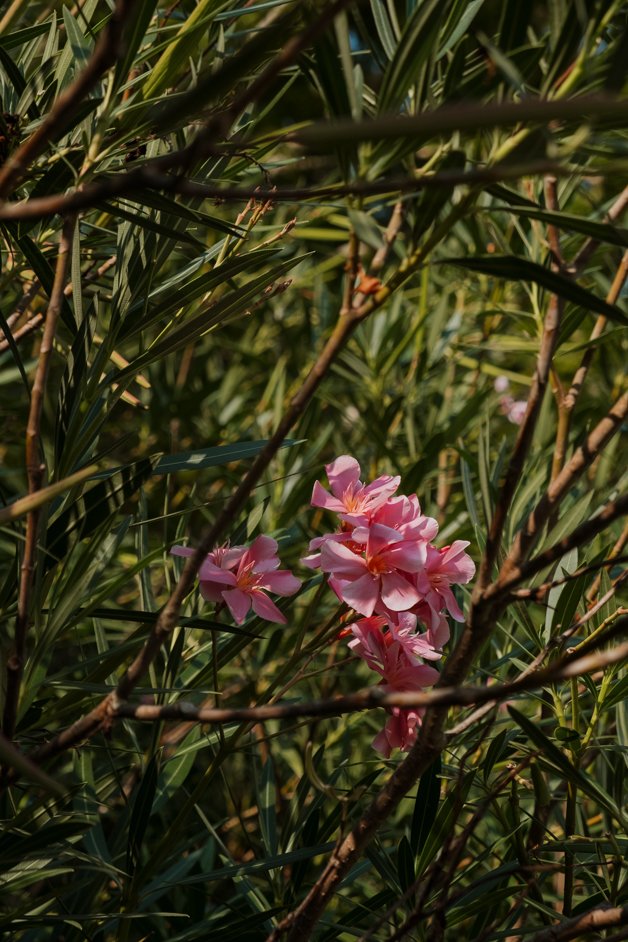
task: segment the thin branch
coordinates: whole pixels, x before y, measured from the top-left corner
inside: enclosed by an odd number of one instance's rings
[[[618,557],[625,547],[628,542],[628,521],[627,521],[619,537],[609,553],[609,559]],[[602,573],[600,573],[587,593],[587,601],[592,604],[597,596],[601,585]]]
[[[560,242],[560,234],[558,228],[553,224],[548,224],[547,229],[548,241],[553,257],[554,264],[561,272],[565,267],[565,263]],[[554,175],[547,175],[544,182],[545,202],[548,209],[553,212],[558,212],[560,209],[558,201],[557,188],[557,177]]]
[[[529,599],[535,601],[539,601],[551,590],[573,580],[600,570],[606,568],[621,564],[628,561],[628,556],[621,556],[600,561],[576,570],[557,580],[547,582],[535,588],[511,590],[511,594],[518,599]]]
[[[500,487],[474,592],[477,601],[492,579],[492,572],[500,550],[503,531],[508,513],[529,452],[548,381],[553,355],[556,347],[564,303],[558,296],[552,294],[546,316],[536,366],[528,399],[526,412],[515,442],[503,483]]]
[[[497,580],[486,592],[486,598],[502,597],[516,586],[525,581],[555,562],[571,550],[587,542],[605,529],[616,519],[628,513],[628,495],[624,495],[616,500],[606,504],[600,513],[578,526],[570,534],[529,561],[511,569]]]
[[[28,492],[31,497],[41,489],[45,470],[41,440],[40,425],[49,367],[57,324],[64,296],[64,290],[71,253],[75,219],[71,218],[65,221],[61,234],[54,280],[46,317],[46,324],[43,335],[32,390],[26,434],[26,465],[28,481]],[[40,509],[39,505],[34,507],[28,512],[23,560],[21,565],[17,614],[15,626],[14,648],[7,662],[7,682],[3,721],[3,733],[9,740],[14,734],[26,645],[26,638],[30,622],[31,593],[35,565]]]
[[[567,393],[563,396],[559,394],[559,406],[558,425],[552,465],[552,479],[556,478],[564,466],[568,443],[572,414],[596,351],[595,341],[601,336],[605,328],[607,319],[604,315],[599,315],[589,338],[590,345],[584,353],[580,365],[575,373]],[[624,254],[610,289],[607,294],[606,299],[608,303],[615,304],[620,295],[628,273],[628,250]]]
[[[554,480],[529,516],[524,526],[517,535],[502,567],[496,585],[502,586],[510,581],[513,575],[539,539],[547,522],[559,506],[565,496],[586,469],[600,453],[608,442],[619,430],[628,412],[628,391],[614,404],[607,415],[591,432],[583,445],[577,448],[570,460]],[[620,507],[625,507],[625,499],[621,498],[614,503]]]
[[[373,257],[369,269],[369,274],[375,274],[382,270],[388,258],[389,254],[403,224],[405,207],[403,201],[397,201],[394,206],[389,222],[385,231],[382,244]]]
[[[163,705],[120,703],[112,712],[112,717],[132,719],[147,722],[159,722],[167,720],[211,724],[311,717],[336,716],[372,709],[398,707],[407,709],[431,706],[466,706],[489,702],[501,702],[521,693],[540,688],[547,684],[592,672],[622,661],[628,654],[628,642],[612,650],[575,658],[571,652],[547,668],[519,678],[509,683],[484,687],[437,688],[431,691],[386,692],[380,687],[369,688],[361,692],[340,697],[306,702],[298,701],[271,704],[257,707],[221,708],[198,706],[184,701]],[[628,619],[624,619],[621,630],[628,628]]]
[[[49,142],[65,130],[78,109],[106,71],[113,66],[121,53],[124,21],[130,15],[134,0],[117,0],[116,5],[107,24],[97,42],[92,56],[77,77],[60,95],[35,131],[9,156],[0,170],[0,199],[4,199],[19,183],[31,164],[46,148]]]
[[[340,198],[353,195],[362,197],[392,195],[400,193],[419,193],[428,188],[451,188],[456,185],[490,183],[519,178],[523,175],[544,174],[550,166],[554,174],[571,176],[579,169],[567,165],[559,166],[556,162],[538,161],[515,165],[499,165],[463,171],[445,171],[421,174],[411,178],[399,177],[376,181],[356,181],[349,183],[315,187],[252,187],[218,186],[185,179],[180,176],[167,173],[157,163],[163,158],[157,158],[127,172],[100,178],[78,190],[15,202],[0,203],[0,221],[29,221],[69,212],[78,212],[116,198],[137,196],[142,190],[159,190],[193,198],[246,203],[250,199],[277,202],[298,202]],[[589,168],[586,173],[598,175],[605,171]]]
[[[608,928],[628,924],[628,905],[621,907],[603,906],[593,909],[588,912],[541,931],[532,936],[530,942],[569,942],[590,933],[598,933]]]
[[[583,270],[593,253],[600,244],[598,240],[591,238],[585,244],[573,260],[571,267],[577,273]],[[612,223],[621,217],[628,206],[628,186],[627,186],[606,213],[604,222]]]

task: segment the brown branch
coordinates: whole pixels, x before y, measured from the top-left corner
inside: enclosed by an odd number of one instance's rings
[[[451,188],[456,185],[489,183],[518,178],[525,175],[546,173],[549,165],[547,161],[479,168],[467,171],[445,171],[426,174],[411,178],[394,178],[378,181],[357,181],[350,183],[316,187],[230,187],[205,184],[166,173],[159,163],[164,158],[158,158],[130,171],[113,176],[100,178],[78,190],[15,202],[0,204],[0,221],[27,221],[97,207],[101,202],[123,197],[136,197],[142,190],[155,189],[193,198],[246,203],[250,199],[277,202],[299,202],[309,200],[335,199],[351,195],[363,197],[403,193],[419,193],[428,188]],[[559,165],[551,162],[552,173],[571,176],[575,171],[573,167]],[[588,170],[598,176],[603,171]]]
[[[24,324],[18,329],[12,332],[13,342],[20,342],[32,334],[43,324],[45,315],[42,312],[34,315]],[[2,339],[0,342],[0,353],[10,349],[11,345],[7,339]]]
[[[366,710],[395,707],[408,708],[422,708],[435,705],[449,707],[468,706],[486,702],[501,702],[521,693],[540,688],[547,684],[592,672],[622,661],[628,654],[628,643],[612,650],[580,657],[570,652],[547,668],[521,677],[509,683],[484,687],[437,688],[431,691],[386,692],[380,687],[369,688],[360,692],[340,697],[304,702],[275,703],[257,707],[221,708],[198,706],[185,701],[164,705],[121,703],[110,712],[112,717],[133,719],[146,722],[177,721],[211,724],[311,717],[337,716]],[[620,627],[623,632],[628,626],[628,617]]]
[[[553,224],[548,224],[547,229],[548,239],[548,243],[553,256],[554,265],[561,271],[565,269],[565,263],[560,242],[560,234],[558,228]],[[553,212],[558,212],[560,209],[558,201],[557,188],[557,177],[554,175],[547,175],[544,182],[545,201],[547,209]]]
[[[516,586],[533,576],[555,562],[571,550],[587,542],[605,529],[616,519],[628,513],[628,495],[624,495],[616,500],[606,504],[600,513],[581,524],[567,536],[532,559],[504,572],[494,584],[487,589],[485,598],[502,597]]]
[[[121,53],[124,21],[129,16],[134,0],[117,0],[116,5],[107,24],[97,42],[93,53],[85,67],[76,78],[59,96],[36,130],[9,156],[0,170],[0,199],[4,199],[18,185],[32,162],[44,151],[51,140],[65,130],[77,110],[106,71],[114,64]]]
[[[573,260],[571,267],[576,274],[583,270],[593,253],[599,245],[599,240],[591,238],[585,244]],[[605,214],[604,222],[613,223],[622,216],[628,205],[628,185]]]
[[[45,313],[38,313],[31,318],[20,328],[13,333],[13,337],[14,341],[19,342],[34,332],[44,321],[45,317]],[[100,277],[110,269],[117,262],[117,256],[112,256],[96,269],[87,273],[84,279],[87,283]],[[73,286],[71,282],[65,286],[64,294],[67,298],[73,294]],[[8,340],[0,340],[0,353],[10,348]],[[39,282],[35,282],[35,295],[40,287]]]
[[[356,143],[365,141],[415,137],[425,140],[457,130],[475,133],[480,130],[498,127],[511,127],[519,125],[544,124],[555,121],[594,122],[605,118],[628,122],[628,108],[624,98],[600,93],[567,98],[528,98],[519,102],[511,101],[471,104],[467,102],[444,105],[431,111],[425,111],[415,115],[385,115],[360,121],[342,119],[320,121],[286,134],[284,140],[318,148],[324,144]]]
[[[551,298],[545,320],[536,366],[528,399],[526,412],[516,439],[503,483],[500,488],[485,547],[474,592],[474,598],[478,601],[492,578],[492,572],[500,550],[503,531],[508,513],[531,446],[534,432],[547,385],[553,356],[558,339],[558,333],[564,305],[562,300],[553,294]]]
[[[369,269],[369,274],[375,274],[382,270],[388,258],[389,254],[403,224],[404,216],[404,203],[401,201],[397,201],[394,206],[389,222],[385,231],[382,244],[373,257]]]
[[[628,923],[628,905],[621,907],[613,907],[609,905],[596,908],[588,912],[541,931],[532,936],[530,942],[569,942],[589,933],[597,933],[611,927],[624,925]]]
[[[49,367],[57,324],[62,305],[74,230],[74,217],[65,221],[61,234],[54,280],[46,317],[46,324],[42,339],[32,390],[26,433],[26,466],[28,481],[28,495],[34,495],[42,486],[45,468],[41,440],[40,425]],[[26,645],[26,638],[30,622],[31,593],[35,565],[40,508],[36,507],[28,513],[23,557],[21,565],[17,612],[13,650],[7,662],[7,682],[3,721],[3,733],[9,740],[14,734]]]
[[[564,396],[558,395],[559,404],[558,425],[552,465],[552,479],[556,478],[564,466],[568,443],[572,414],[597,348],[593,345],[587,348],[583,355],[580,365],[575,373],[568,391]],[[624,254],[606,299],[608,303],[615,304],[619,297],[628,274],[628,250]],[[604,315],[599,315],[589,338],[589,342],[593,344],[603,333],[607,320]]]
[[[628,393],[625,393],[613,406],[607,415],[591,432],[583,445],[577,448],[570,460],[554,480],[529,516],[524,526],[517,535],[501,569],[498,582],[502,584],[509,581],[522,562],[539,539],[548,520],[561,504],[562,500],[581,475],[618,431],[628,412]],[[614,503],[625,508],[625,500],[621,498]]]
[[[627,521],[619,537],[609,553],[609,559],[615,558],[619,556],[628,542],[628,521]],[[601,585],[602,573],[600,573],[587,593],[587,601],[592,604],[597,596]]]
[[[555,588],[586,575],[597,572],[602,569],[628,562],[628,556],[621,556],[600,561],[587,566],[582,567],[574,571],[557,580],[544,583],[536,588],[520,589],[511,590],[511,594],[518,599],[529,599],[535,601],[542,599],[548,592]]]

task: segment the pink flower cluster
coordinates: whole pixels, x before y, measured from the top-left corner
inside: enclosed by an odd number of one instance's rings
[[[287,619],[268,596],[267,591],[282,596],[293,595],[300,587],[301,581],[289,571],[278,569],[280,562],[277,555],[278,543],[269,536],[259,535],[250,546],[221,547],[209,553],[199,569],[200,593],[207,601],[226,604],[236,623],[242,624],[251,608],[260,617],[270,621],[285,624]],[[191,547],[175,546],[171,548],[172,555],[189,556],[195,552]]]
[[[341,456],[326,467],[331,493],[317,482],[314,486],[311,505],[336,513],[340,522],[337,530],[310,541],[310,555],[302,561],[310,568],[321,568],[336,596],[362,617],[341,632],[341,637],[350,635],[349,648],[380,676],[380,684],[386,691],[416,691],[435,684],[439,672],[423,662],[438,660],[450,635],[446,614],[461,622],[464,618],[451,587],[470,581],[476,567],[465,550],[469,543],[460,541],[439,549],[432,543],[438,532],[438,522],[422,514],[417,496],[395,495],[401,479],[385,475],[366,485],[361,482],[359,462],[349,456]],[[290,571],[279,569],[276,540],[261,534],[248,546],[222,546],[207,554],[199,570],[200,593],[207,601],[227,606],[236,623],[242,624],[251,609],[261,618],[284,624],[288,621],[267,593],[283,596],[293,595],[302,583]],[[407,750],[414,744],[421,718],[421,709],[390,708],[389,719],[372,744],[387,758],[394,748]],[[195,551],[191,547],[173,546],[171,554],[190,557]]]
[[[463,615],[452,591],[452,585],[467,583],[475,573],[475,566],[465,550],[469,544],[462,540],[440,549],[431,543],[439,531],[435,519],[422,515],[417,496],[394,496],[400,482],[400,477],[381,476],[367,486],[361,482],[359,462],[349,456],[341,456],[326,467],[331,493],[315,483],[311,505],[337,513],[339,520],[339,529],[310,541],[310,555],[302,561],[311,568],[319,568],[327,574],[329,584],[340,599],[364,618],[351,626],[350,648],[383,678],[381,682],[388,690],[417,690],[434,683],[438,676],[434,669],[421,663],[421,659],[438,659],[450,633],[445,613],[462,622]],[[409,749],[415,741],[420,712],[394,708],[385,729],[374,741],[374,747],[388,757],[392,748]],[[418,621],[426,627],[425,633],[417,633]]]

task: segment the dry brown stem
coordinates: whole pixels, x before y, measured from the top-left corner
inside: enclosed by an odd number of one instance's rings
[[[46,316],[46,324],[42,338],[32,390],[26,433],[26,465],[29,495],[35,494],[42,486],[45,471],[41,441],[40,425],[49,367],[57,324],[62,305],[74,230],[74,218],[65,220],[60,239],[54,281]],[[10,739],[14,733],[26,645],[26,638],[30,622],[30,598],[36,558],[40,507],[36,507],[28,513],[23,557],[21,564],[17,614],[15,625],[14,647],[7,663],[7,682],[3,721],[3,734]]]
[[[579,916],[543,930],[531,937],[531,942],[570,942],[581,938],[585,935],[592,933],[598,933],[608,928],[628,924],[628,906],[619,907],[601,906]]]

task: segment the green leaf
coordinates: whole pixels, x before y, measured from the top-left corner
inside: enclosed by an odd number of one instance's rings
[[[628,229],[609,223],[598,222],[589,218],[567,213],[544,210],[522,205],[507,207],[486,207],[478,211],[489,213],[500,211],[507,211],[519,216],[538,220],[562,229],[580,233],[601,242],[620,246],[624,248],[628,247]]]
[[[403,835],[399,843],[397,851],[397,863],[399,882],[401,888],[405,893],[415,880],[414,861],[414,855],[407,836]]]
[[[421,853],[435,819],[440,799],[441,780],[441,757],[439,756],[422,775],[420,779],[416,797],[411,826],[410,846],[415,856]]]
[[[134,496],[152,471],[152,463],[150,459],[143,459],[115,472],[107,479],[97,484],[79,498],[66,510],[61,513],[49,526],[46,537],[46,548],[49,564],[64,558],[68,550],[70,538],[83,539],[90,535],[105,522],[111,520],[124,503]]]
[[[507,708],[510,715],[525,733],[531,741],[540,751],[542,757],[563,774],[566,779],[586,794],[598,801],[614,815],[623,824],[623,815],[621,811],[606,793],[594,780],[575,767],[569,759],[542,731],[539,726],[508,704]]]
[[[218,13],[228,6],[228,0],[200,0],[157,62],[142,89],[142,95],[145,100],[157,96],[169,86],[174,85],[189,57],[196,55],[204,33]]]
[[[127,367],[112,376],[111,381],[117,383],[132,376],[152,363],[201,337],[215,327],[227,320],[243,315],[252,302],[259,300],[263,290],[297,264],[300,258],[289,260],[273,268],[270,272],[252,279],[244,286],[226,294],[199,315],[190,318],[166,331],[165,336],[156,342]]]
[[[260,785],[258,791],[258,802],[260,821],[260,826],[266,851],[270,855],[276,855],[278,851],[276,801],[277,797],[273,763],[269,755],[263,765]]]
[[[159,753],[154,753],[151,758],[145,770],[133,801],[129,825],[127,848],[126,867],[128,873],[132,874],[139,864],[142,844],[151,813],[156,792],[160,763]]]
[[[514,256],[479,256],[442,259],[433,264],[452,265],[510,281],[533,282],[588,311],[603,315],[610,320],[628,326],[628,317],[617,307],[608,303],[563,275],[553,272],[530,260]]]
[[[267,439],[248,442],[240,442],[229,445],[219,446],[203,449],[197,449],[170,455],[165,455],[159,458],[153,468],[152,475],[162,475],[185,471],[190,472],[210,467],[214,467],[237,461],[257,455],[267,443]],[[281,446],[283,448],[289,447],[297,443],[295,440],[285,439]]]
[[[378,98],[378,110],[380,114],[397,111],[420,72],[434,53],[434,46],[444,9],[443,0],[426,0],[416,8],[406,24],[393,58],[385,72]]]

